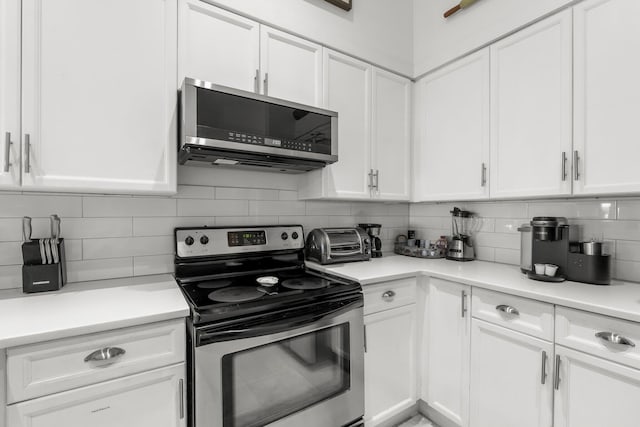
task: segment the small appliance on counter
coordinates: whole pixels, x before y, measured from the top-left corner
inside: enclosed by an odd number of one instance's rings
[[[475,259],[475,252],[473,240],[471,234],[476,231],[478,224],[478,218],[471,212],[454,207],[450,212],[452,215],[452,235],[448,245],[446,258],[450,260],[461,261],[471,261]]]
[[[23,292],[30,293],[59,290],[66,284],[66,262],[64,244],[64,239],[60,238],[60,218],[56,215],[50,215],[51,238],[32,239],[32,233],[31,218],[24,216],[23,221],[23,242],[22,246],[23,260],[22,274],[23,280]]]
[[[305,247],[305,255],[306,259],[323,265],[347,262],[360,261],[370,261],[372,249],[370,237],[364,229],[356,227],[346,228],[318,228],[311,230],[307,237]]]
[[[382,243],[380,237],[381,224],[367,223],[361,223],[357,225],[366,232],[369,236],[371,244],[371,258],[377,258],[382,257]]]
[[[569,225],[567,219],[563,217],[534,217],[531,222],[531,233],[521,232],[521,247],[531,246],[531,259],[530,263],[525,259],[527,255],[525,251],[521,252],[521,269],[526,270],[527,265],[529,270],[527,274],[529,278],[536,280],[559,282],[565,280],[601,285],[609,285],[611,278],[611,256],[604,253],[602,242],[579,242],[579,228],[575,225]],[[551,271],[551,274],[542,274],[542,266],[546,266],[545,273]],[[526,242],[530,238],[530,243]]]

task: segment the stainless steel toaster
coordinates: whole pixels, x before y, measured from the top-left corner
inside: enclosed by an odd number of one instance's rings
[[[321,228],[313,229],[307,236],[305,247],[305,255],[307,260],[323,264],[329,264],[358,261],[366,261],[371,259],[371,244],[369,236],[363,229],[356,227],[351,228]]]

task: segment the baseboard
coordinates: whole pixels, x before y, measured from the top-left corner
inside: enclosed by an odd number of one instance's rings
[[[395,426],[419,413],[418,402],[408,408],[393,416],[381,422],[375,424],[367,423],[365,421],[365,427],[391,427]]]
[[[418,400],[417,404],[419,412],[440,427],[460,427],[459,425],[453,422],[449,419],[433,408],[428,405],[427,403],[422,400]]]

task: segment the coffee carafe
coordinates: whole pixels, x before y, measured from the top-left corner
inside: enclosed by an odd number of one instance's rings
[[[374,258],[382,257],[382,244],[381,240],[379,236],[380,234],[381,224],[367,223],[362,223],[357,225],[366,231],[370,238],[371,244],[371,257]]]
[[[478,223],[478,218],[471,212],[454,207],[450,212],[452,215],[452,235],[448,247],[446,259],[460,261],[470,261],[475,259],[475,250],[471,234],[476,231]]]

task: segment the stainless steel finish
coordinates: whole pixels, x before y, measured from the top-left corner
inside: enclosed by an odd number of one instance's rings
[[[482,163],[481,168],[481,185],[482,187],[486,186],[487,181],[486,176],[487,169],[485,163]]]
[[[259,76],[260,72],[259,69],[256,69],[256,71],[254,79],[254,91],[255,93],[259,93]]]
[[[517,316],[519,316],[519,311],[515,308],[511,306],[507,305],[498,305],[495,309],[506,314]]]
[[[30,136],[29,134],[25,134],[25,173],[28,173],[27,174],[31,172],[30,157],[31,146],[30,141]]]
[[[555,241],[562,238],[562,227],[568,225],[568,220],[564,217],[534,217],[530,223],[532,227],[533,239],[541,241]]]
[[[179,413],[180,419],[184,419],[184,380],[180,378],[179,383]]]
[[[93,352],[84,358],[84,362],[97,361],[104,361],[113,359],[122,356],[127,352],[123,349],[118,347],[106,347],[104,348]]]
[[[543,386],[546,382],[547,374],[546,369],[548,357],[546,351],[542,351],[541,368],[541,383]]]
[[[622,345],[634,348],[635,347],[635,343],[629,339],[621,335],[615,333],[609,332],[597,332],[595,336],[607,342],[615,344]]]
[[[576,181],[580,179],[579,164],[580,156],[579,158],[579,153],[576,149],[574,152],[574,170],[575,174],[574,178]]]
[[[581,242],[581,245],[582,253],[586,255],[596,255],[598,256],[603,255],[603,243],[601,242],[594,241],[590,241],[588,242]]]
[[[367,341],[366,324],[364,324],[363,327],[363,345],[364,351],[366,354],[367,350]]]
[[[26,242],[31,241],[32,231],[31,221],[32,221],[31,217],[25,216],[22,221],[23,231],[23,241]]]
[[[556,355],[555,360],[555,365],[554,384],[554,388],[555,390],[559,390],[560,378],[560,367],[561,359],[559,355]]]
[[[521,272],[525,273],[532,270],[532,227],[527,224],[523,224],[516,230],[521,233],[520,264]]]
[[[4,173],[9,172],[10,168],[12,165],[10,161],[11,149],[12,142],[11,141],[11,133],[6,131],[5,136],[5,148],[4,169]]]
[[[304,246],[303,230],[301,226],[277,226],[265,227],[247,226],[249,227],[229,228],[220,229],[214,228],[197,228],[176,230],[177,253],[178,257],[206,256],[235,254],[268,250],[302,249]],[[228,243],[227,233],[235,231],[265,231],[267,245],[229,247]],[[185,241],[190,235],[194,240],[194,244],[188,246]],[[205,245],[201,244],[200,239],[206,236],[209,242]],[[280,237],[284,232],[288,237],[285,241]],[[296,239],[291,238],[295,232],[300,236]]]
[[[265,76],[263,82],[264,95],[267,95],[268,97],[268,73],[265,73]]]
[[[567,172],[566,168],[567,162],[567,157],[566,152],[563,151],[562,154],[561,179],[562,181],[566,181],[567,177]]]
[[[464,318],[467,311],[466,304],[466,293],[463,289],[463,291],[461,291],[461,317]]]
[[[392,290],[391,290],[384,292],[382,295],[382,299],[388,302],[391,302],[395,296],[396,295],[394,291]]]
[[[375,183],[374,187],[377,192],[379,192],[379,171],[380,170],[376,169],[375,174]]]
[[[373,169],[370,169],[370,171],[368,175],[368,187],[371,191],[374,188],[373,183]]]
[[[370,237],[364,229],[357,227],[345,228],[322,228],[314,229],[308,234],[305,246],[305,253],[307,260],[316,262],[322,264],[327,264],[340,263],[352,261],[365,261],[370,259],[372,255],[372,244]]]
[[[53,264],[59,264],[60,260],[58,249],[59,240],[60,232],[60,219],[58,215],[55,214],[50,216],[50,221],[51,237],[52,237],[50,241],[53,258]]]

